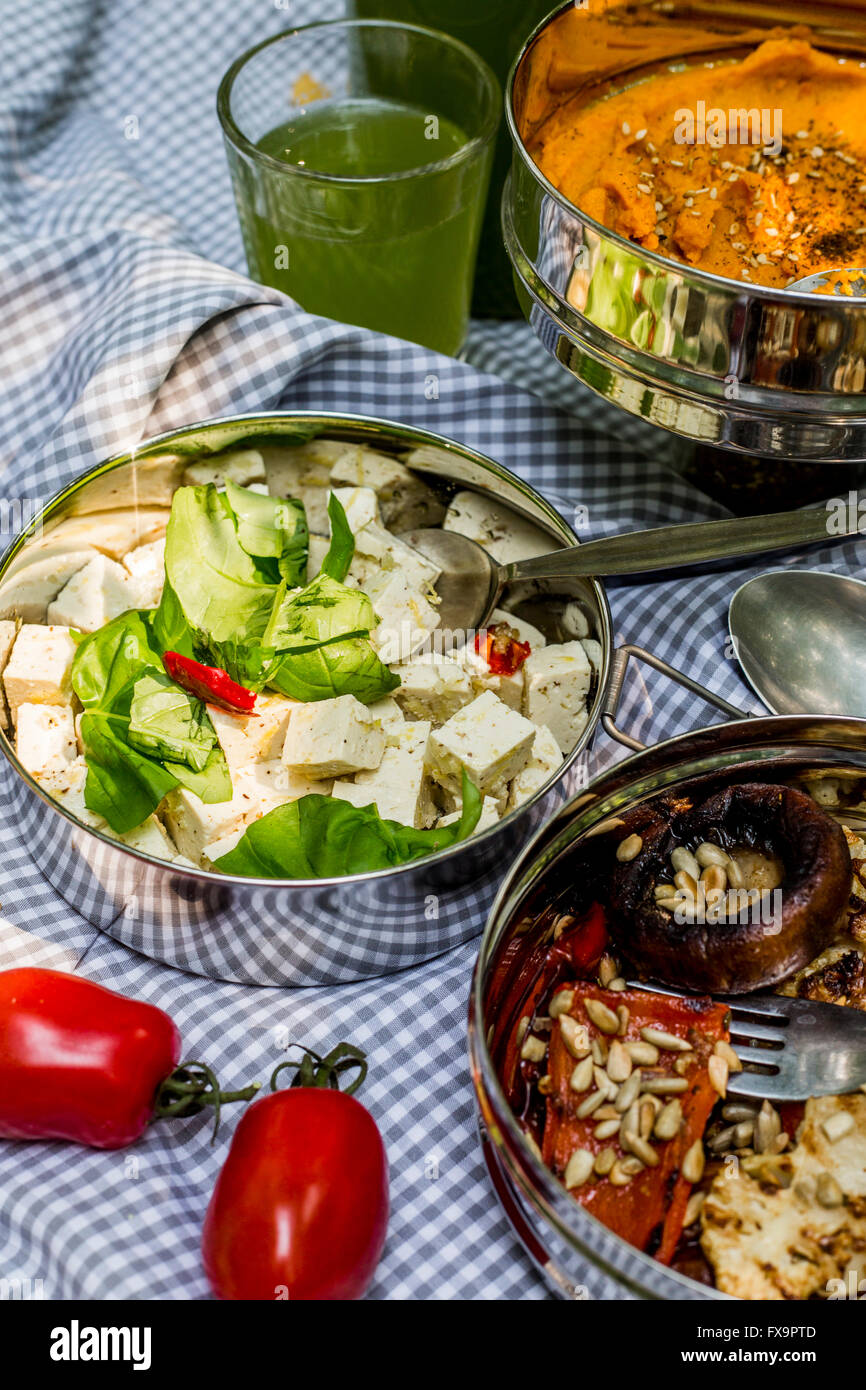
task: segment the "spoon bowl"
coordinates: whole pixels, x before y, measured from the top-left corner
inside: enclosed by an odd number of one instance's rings
[[[801,278],[788,285],[787,289],[827,294],[839,297],[866,297],[866,269],[859,267],[842,267],[817,272]]]
[[[866,582],[833,573],[814,570],[778,569],[750,579],[735,592],[729,605],[729,630],[734,650],[747,681],[764,704],[777,715],[810,714],[866,717]]]

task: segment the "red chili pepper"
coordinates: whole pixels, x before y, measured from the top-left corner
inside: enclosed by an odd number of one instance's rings
[[[509,676],[515,674],[523,665],[531,653],[531,645],[527,642],[520,642],[514,630],[504,623],[500,623],[476,633],[474,645],[476,653],[486,661],[492,674]]]
[[[164,654],[163,661],[167,674],[183,688],[204,701],[233,712],[248,713],[253,711],[257,694],[232,680],[222,668],[208,666],[170,650]]]
[[[276,1092],[274,1072],[271,1094],[254,1104],[241,1118],[213,1193],[204,1222],[202,1248],[205,1269],[215,1293],[224,1300],[348,1300],[360,1298],[370,1284],[384,1244],[388,1217],[388,1180],[386,1155],[379,1131],[369,1112],[350,1095],[366,1074],[365,1055],[343,1043],[324,1059],[307,1050],[291,1089]],[[342,1070],[358,1065],[361,1075],[345,1093],[332,1088]]]
[[[0,971],[0,1139],[63,1139],[103,1149],[123,1148],[137,1139],[154,1116],[187,1115],[213,1104],[218,1119],[221,1102],[251,1099],[258,1087],[231,1094],[220,1093],[211,1070],[193,1061],[178,1067],[181,1037],[171,1017],[153,1005],[125,997],[82,977],[33,967]]]

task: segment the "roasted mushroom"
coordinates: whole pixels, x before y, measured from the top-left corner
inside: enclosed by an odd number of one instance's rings
[[[816,957],[833,940],[852,887],[852,862],[841,827],[806,794],[778,784],[744,783],[719,791],[696,805],[683,789],[677,797],[664,796],[627,811],[617,832],[618,850],[610,888],[610,932],[614,945],[641,977],[693,991],[738,994],[776,985]],[[740,861],[763,867],[765,873],[744,884]],[[778,882],[778,892],[757,893]]]

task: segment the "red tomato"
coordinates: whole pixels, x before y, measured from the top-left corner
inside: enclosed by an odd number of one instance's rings
[[[219,1298],[234,1300],[350,1300],[360,1298],[370,1284],[384,1245],[388,1216],[388,1177],[385,1151],[379,1131],[369,1112],[355,1098],[339,1091],[305,1086],[273,1093],[254,1103],[242,1116],[214,1190],[204,1223],[202,1248],[206,1273]]]
[[[156,1006],[127,998],[73,974],[33,968],[0,971],[0,1137],[7,1139],[66,1139],[102,1149],[121,1148],[138,1138],[153,1115],[157,1090],[179,1062],[181,1036],[171,1018]]]

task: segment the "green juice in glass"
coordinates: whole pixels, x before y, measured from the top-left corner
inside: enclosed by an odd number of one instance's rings
[[[250,269],[256,278],[289,294],[306,310],[415,341],[448,354],[457,352],[465,335],[490,159],[448,162],[468,143],[463,129],[446,118],[396,100],[360,96],[337,101],[315,100],[290,121],[274,128],[257,141],[257,149],[280,166],[269,164],[242,220]]]

